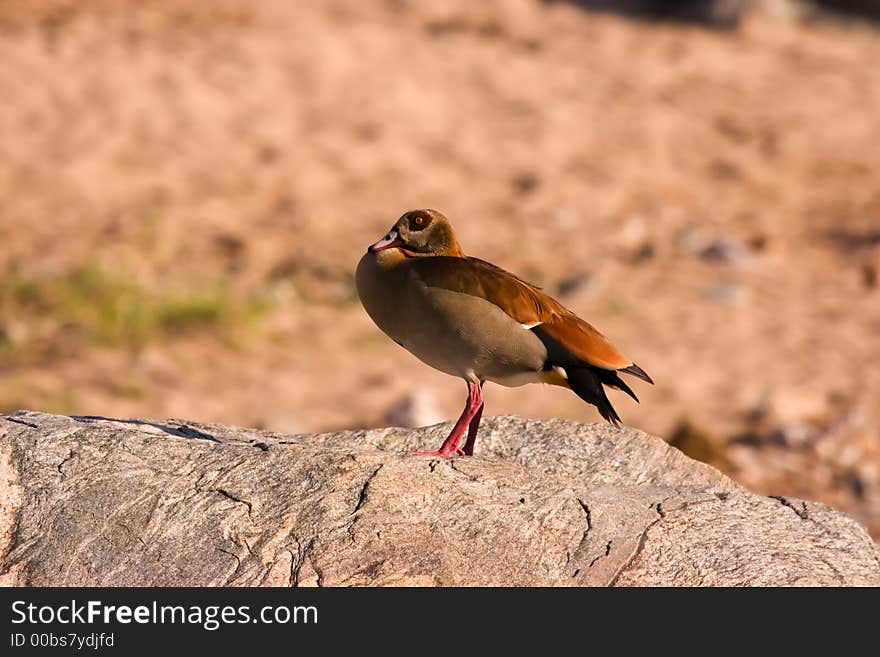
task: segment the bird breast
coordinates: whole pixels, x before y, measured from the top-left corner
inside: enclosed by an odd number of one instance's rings
[[[533,333],[511,318],[500,308],[487,300],[457,291],[427,286],[408,262],[389,267],[372,253],[366,253],[357,267],[356,282],[359,296],[366,311],[381,330],[427,364],[448,374],[468,379],[492,380],[505,385],[519,385],[539,379],[547,357],[546,347]]]

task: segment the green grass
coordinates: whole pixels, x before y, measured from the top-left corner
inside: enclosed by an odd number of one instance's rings
[[[7,275],[0,279],[0,329],[13,323],[25,329],[20,331],[0,330],[0,349],[9,356],[36,350],[46,355],[68,346],[87,344],[134,347],[191,331],[227,332],[251,326],[262,318],[272,307],[268,295],[235,293],[222,281],[194,284],[178,284],[157,289],[148,289],[129,275],[88,265],[63,276],[24,277],[20,275]]]
[[[69,387],[63,387],[59,390],[45,393],[42,394],[37,407],[42,411],[48,413],[64,415],[71,415],[79,412],[79,402],[75,390]]]

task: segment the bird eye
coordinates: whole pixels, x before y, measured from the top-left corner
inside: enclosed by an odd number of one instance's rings
[[[422,216],[416,216],[414,219],[414,223],[415,225],[420,227],[424,225],[425,221],[424,217]]]

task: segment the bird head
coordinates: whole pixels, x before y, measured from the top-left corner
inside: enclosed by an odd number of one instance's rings
[[[449,220],[439,211],[428,209],[408,211],[402,215],[383,238],[369,247],[368,252],[378,253],[384,251],[395,249],[402,255],[407,257],[450,256],[459,257],[463,255]]]

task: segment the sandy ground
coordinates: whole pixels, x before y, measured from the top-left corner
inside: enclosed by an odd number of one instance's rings
[[[195,281],[226,281],[231,295],[256,290],[272,298],[272,309],[259,324],[231,337],[204,330],[160,337],[137,346],[97,345],[53,333],[58,348],[29,355],[36,320],[8,313],[0,318],[8,362],[1,363],[0,405],[107,415],[188,417],[295,432],[383,424],[395,403],[413,394],[425,408],[393,417],[420,423],[456,417],[464,400],[464,385],[424,366],[379,333],[356,302],[352,273],[361,254],[407,208],[436,207],[452,218],[465,251],[506,267],[542,286],[599,328],[657,380],[657,386],[636,385],[640,406],[618,394],[613,401],[627,423],[665,437],[696,457],[712,462],[754,490],[819,499],[849,511],[880,536],[880,66],[880,29],[856,22],[800,22],[756,12],[734,33],[588,13],[567,2],[225,2],[163,2],[6,2],[0,12],[0,273],[27,279],[64,275],[88,263],[129,276],[155,291]],[[487,413],[598,420],[594,410],[559,388],[487,389]]]

